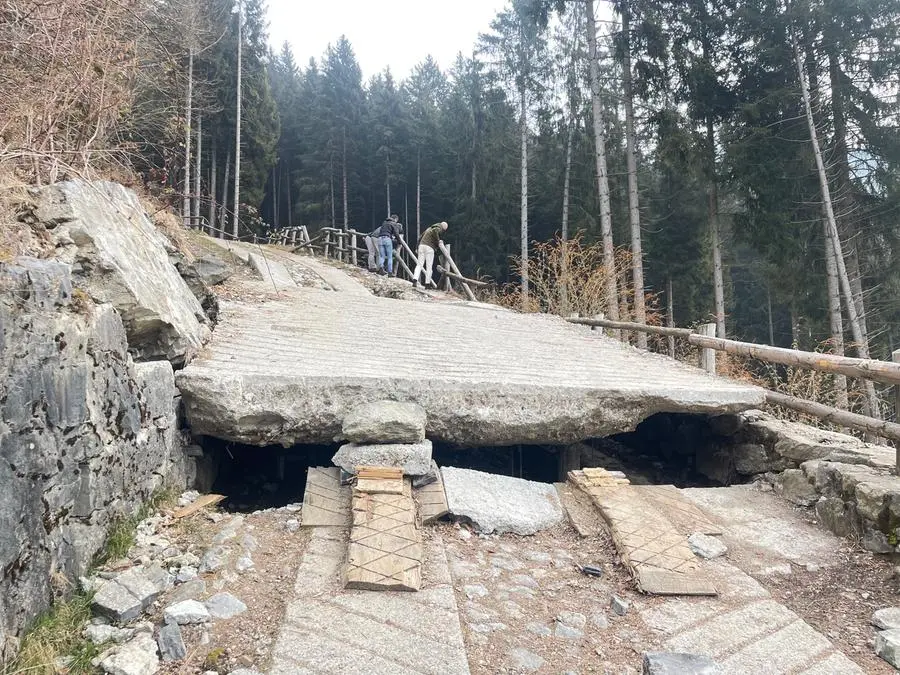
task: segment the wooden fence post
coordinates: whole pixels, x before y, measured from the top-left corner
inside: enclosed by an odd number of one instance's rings
[[[900,384],[896,384],[894,388],[895,414],[895,422],[900,423]],[[895,452],[895,472],[900,476],[900,442],[894,440]],[[900,363],[900,350],[896,350],[892,352],[892,361],[895,363]]]
[[[606,318],[604,312],[600,312],[590,318],[599,320],[603,320]],[[590,326],[592,331],[599,329],[601,336],[606,334],[602,326]]]
[[[253,244],[256,245],[257,245],[258,241],[258,238],[256,233],[253,233]]]
[[[711,348],[701,348],[700,353],[700,367],[710,374],[715,375],[716,371],[716,357],[715,350]],[[716,337],[716,323],[706,323],[698,327],[698,334],[709,337]]]
[[[329,251],[331,235],[331,231],[327,229],[324,242],[324,257],[327,258],[329,257]]]

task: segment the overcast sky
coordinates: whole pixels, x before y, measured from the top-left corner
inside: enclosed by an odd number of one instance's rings
[[[271,43],[277,51],[285,41],[290,43],[298,64],[305,67],[310,57],[320,59],[329,43],[334,43],[343,33],[351,41],[365,79],[389,66],[396,79],[404,79],[415,65],[431,54],[443,69],[450,68],[459,50],[469,56],[479,33],[488,31],[490,22],[507,0],[268,0]]]

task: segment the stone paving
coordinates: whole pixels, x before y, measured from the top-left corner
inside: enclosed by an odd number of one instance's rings
[[[763,391],[750,385],[709,376],[698,369],[584,331],[556,317],[488,309],[475,303],[413,302],[373,296],[349,276],[318,261],[278,251],[273,257],[287,266],[287,257],[321,275],[335,291],[301,288],[280,293],[278,300],[267,302],[223,302],[217,330],[203,354],[178,374],[178,385],[184,397],[188,419],[196,433],[257,445],[330,442],[340,431],[343,415],[360,403],[383,399],[415,401],[427,410],[427,437],[466,445],[509,445],[519,443],[564,443],[628,430],[655,412],[723,413],[762,405]]]

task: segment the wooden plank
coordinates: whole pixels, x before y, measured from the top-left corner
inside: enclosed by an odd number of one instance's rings
[[[173,514],[174,518],[179,519],[186,517],[206,507],[214,505],[225,499],[225,495],[215,494],[207,494],[201,496],[192,503],[188,505],[175,510]]]
[[[347,527],[350,522],[350,506],[351,492],[348,486],[340,486],[340,470],[336,467],[309,467],[301,517],[302,525],[306,527],[323,526],[332,526]]]
[[[403,494],[404,488],[403,478],[390,478],[366,477],[358,476],[356,482],[355,489],[361,492],[388,494]]]
[[[441,474],[439,470],[436,472],[437,480],[431,483],[425,485],[415,490],[416,502],[417,500],[419,515],[423,524],[433,523],[444,516],[449,513],[449,507],[447,501]]]
[[[598,536],[606,529],[601,517],[584,492],[568,484],[562,483],[556,485],[562,504],[566,512],[569,522],[580,537],[585,538]]]
[[[644,486],[634,486],[634,490],[654,504],[673,524],[680,533],[686,536],[696,533],[711,535],[723,535],[723,527],[716,523],[694,503],[682,494],[681,490],[672,485],[646,485]]]
[[[396,467],[356,466],[356,475],[360,478],[383,479],[403,479],[403,473],[402,468]]]
[[[690,576],[656,568],[640,567],[636,578],[640,591],[648,594],[665,595],[714,596],[718,594],[714,585],[703,577]]]
[[[417,591],[421,585],[421,570],[423,551],[420,531],[417,525],[415,504],[412,498],[409,480],[405,479],[404,494],[373,494],[355,490],[353,494],[352,511],[352,525],[344,578],[345,587],[359,589]]]

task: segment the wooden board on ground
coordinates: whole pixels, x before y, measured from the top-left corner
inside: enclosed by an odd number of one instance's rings
[[[214,505],[225,499],[225,495],[215,494],[207,494],[201,496],[192,503],[176,510],[173,515],[177,520],[188,516],[206,507]]]
[[[423,551],[420,531],[417,525],[415,504],[411,496],[409,479],[405,479],[403,494],[366,493],[355,489],[352,500],[352,524],[344,577],[346,588],[374,590],[393,590],[416,591],[420,588]]]
[[[356,466],[356,474],[358,478],[377,479],[403,479],[403,474],[402,468],[396,467],[362,466]]]
[[[567,483],[556,483],[556,488],[570,523],[581,538],[598,536],[606,529],[603,520],[584,492]]]
[[[391,494],[403,494],[404,488],[404,482],[402,477],[398,478],[373,478],[358,476],[356,482],[355,489],[361,492]]]
[[[602,487],[593,486],[588,482],[587,493],[609,526],[616,547],[643,592],[668,595],[715,595],[715,589],[702,572],[697,559],[687,544],[686,536],[678,531],[653,501],[647,498],[647,494],[629,485]],[[583,486],[585,481],[575,476],[576,485]]]
[[[350,524],[350,506],[351,492],[349,487],[340,485],[340,469],[336,467],[309,467],[301,515],[301,522],[304,527],[327,526],[334,526],[345,527]]]
[[[688,536],[695,533],[700,533],[710,535],[723,535],[723,528],[712,520],[701,508],[684,496],[681,490],[672,485],[646,485],[644,486],[633,486],[635,490],[644,497],[652,501],[659,511],[663,513],[683,535]]]
[[[437,480],[421,487],[415,490],[415,495],[418,506],[419,515],[422,523],[427,524],[434,522],[449,513],[449,507],[447,501],[442,478],[440,471],[436,472]]]

